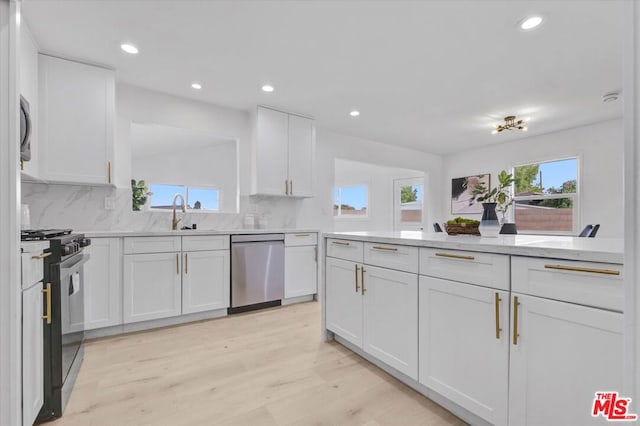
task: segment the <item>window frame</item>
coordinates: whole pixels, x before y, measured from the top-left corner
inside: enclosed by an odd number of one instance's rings
[[[213,214],[221,212],[222,198],[222,191],[220,188],[213,186],[180,184],[172,184],[153,182],[148,184],[150,189],[152,185],[160,185],[184,187],[185,201],[187,213],[206,214]],[[217,191],[218,197],[218,208],[214,210],[212,209],[194,209],[188,207],[189,201],[189,187],[200,189],[213,190]],[[152,194],[148,203],[149,203],[148,211],[153,212],[165,212],[172,213],[172,209],[154,208],[151,204]]]
[[[427,219],[425,198],[426,184],[426,176],[418,176],[414,177],[393,178],[392,198],[394,214],[393,223],[394,231],[424,231],[426,224],[428,223]],[[402,204],[396,196],[399,195],[400,191],[403,186],[418,186],[422,186],[421,214],[422,220],[419,222],[403,222],[401,219],[401,210]],[[404,180],[405,184],[402,183]]]
[[[366,211],[365,215],[344,215],[340,214],[341,212],[342,197],[341,192],[339,192],[338,215],[333,215],[333,220],[346,220],[350,221],[357,220],[368,220],[370,216],[370,195],[369,184],[365,183],[358,184],[334,185],[332,193],[332,213],[335,202],[334,194],[336,189],[340,190],[343,188],[366,187]]]
[[[577,236],[582,228],[582,214],[580,201],[582,174],[582,154],[575,154],[558,158],[554,158],[528,162],[515,165],[511,168],[511,173],[515,178],[515,168],[524,166],[538,164],[550,163],[568,160],[576,160],[576,189],[575,193],[546,194],[541,195],[515,196],[515,181],[511,186],[514,202],[511,206],[509,214],[509,220],[517,225],[515,210],[517,201],[543,200],[569,198],[573,201],[572,221],[573,229],[570,231],[553,231],[549,230],[543,231],[530,231],[518,229],[518,233],[524,235],[541,235],[564,236]]]

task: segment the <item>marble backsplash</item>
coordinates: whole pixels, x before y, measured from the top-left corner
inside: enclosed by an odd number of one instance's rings
[[[171,229],[171,212],[152,212],[148,211],[134,212],[131,208],[131,189],[74,185],[66,185],[23,182],[22,187],[22,203],[29,205],[31,220],[30,228],[69,228],[79,231],[162,231]],[[256,229],[259,221],[263,228],[295,228],[301,202],[300,200],[281,197],[240,196],[240,210],[238,214],[220,213],[187,213],[179,226],[197,224],[199,229],[211,229],[220,230],[245,228],[244,224],[245,214],[256,216]],[[105,209],[105,200],[108,196],[113,199],[115,208],[111,210]]]

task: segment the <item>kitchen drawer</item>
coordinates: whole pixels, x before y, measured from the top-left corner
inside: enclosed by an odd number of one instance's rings
[[[308,233],[303,232],[299,233],[289,233],[285,234],[285,246],[302,246],[317,245],[317,233]]]
[[[624,304],[623,296],[624,292],[623,282],[624,278],[622,265],[601,263],[522,257],[513,256],[511,260],[512,282],[512,291],[535,296],[608,309],[622,312]]]
[[[41,253],[23,253],[21,256],[22,282],[22,288],[25,289],[30,287],[36,283],[43,280],[44,264],[44,257],[48,255],[48,253],[43,254]]]
[[[357,262],[363,262],[363,242],[356,241],[352,241],[329,238],[327,241],[327,256]]]
[[[177,252],[181,251],[181,236],[159,236],[157,237],[126,237],[124,240],[124,254],[160,253],[171,252]]]
[[[430,276],[509,291],[510,287],[510,264],[508,255],[495,254],[455,250],[428,248],[420,248],[420,262],[419,270],[420,275]]]
[[[364,264],[371,265],[392,269],[414,273],[418,274],[419,258],[419,249],[415,247],[377,243],[365,243],[364,248]]]
[[[182,236],[182,250],[186,252],[189,251],[199,251],[222,250],[230,250],[230,239],[229,235],[217,235],[213,236]]]

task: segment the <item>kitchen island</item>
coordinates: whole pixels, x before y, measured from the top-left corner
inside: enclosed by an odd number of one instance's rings
[[[590,416],[595,392],[622,390],[623,312],[623,239],[600,239],[542,236],[503,236],[492,238],[411,232],[324,233],[323,329],[328,339],[334,339],[472,424],[518,425],[525,424],[551,424],[576,425],[597,424],[600,419]],[[562,398],[550,398],[549,391]]]

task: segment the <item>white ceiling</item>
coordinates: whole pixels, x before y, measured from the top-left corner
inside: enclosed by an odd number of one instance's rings
[[[605,92],[622,89],[622,64],[623,4],[622,0],[491,1],[487,0],[399,1],[175,1],[25,0],[22,13],[43,50],[116,67],[118,80],[168,93],[245,110],[261,103],[315,116],[319,125],[342,133],[435,153],[444,154],[600,121],[622,116],[622,101],[604,104],[600,98]],[[491,136],[491,126],[510,113],[532,118],[526,134],[507,132]],[[529,14],[541,14],[547,19],[539,29],[525,33],[518,29],[517,22]],[[118,45],[129,41],[140,48],[139,56],[123,54]],[[259,89],[267,81],[277,89],[269,95]],[[190,88],[191,81],[201,82],[205,88],[198,92]],[[347,114],[356,107],[362,115],[354,119]]]

